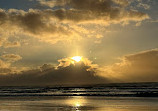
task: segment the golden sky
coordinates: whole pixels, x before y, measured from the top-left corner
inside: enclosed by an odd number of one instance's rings
[[[13,1],[8,0],[4,1],[0,1],[0,77],[1,85],[39,85],[72,84],[70,83],[79,84],[93,84],[115,82],[158,82],[158,51],[157,47],[158,39],[157,37],[158,33],[158,1],[156,0],[11,0]]]

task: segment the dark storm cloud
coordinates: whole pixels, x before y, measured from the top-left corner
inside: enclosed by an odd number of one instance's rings
[[[12,74],[0,75],[0,85],[6,86],[7,85],[11,86],[16,85],[32,85],[30,86],[37,85],[79,85],[92,84],[107,83],[109,80],[106,79],[96,75],[96,68],[95,68],[89,64],[90,65],[86,65],[85,62],[80,62],[73,64],[73,63],[68,66],[63,65],[62,67],[61,63],[58,67],[53,67],[52,65],[46,64],[45,64],[39,68],[34,70],[24,71],[18,74]],[[63,59],[62,62],[64,62]],[[65,62],[67,62],[66,60]]]

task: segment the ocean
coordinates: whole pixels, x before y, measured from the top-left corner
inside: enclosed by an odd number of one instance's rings
[[[17,86],[11,87],[7,86],[0,87],[0,111],[158,111],[158,83],[128,83],[120,84],[122,83],[118,84],[108,84],[104,85],[82,86],[73,87],[75,86],[68,87],[54,86],[36,87],[38,86],[27,87]]]

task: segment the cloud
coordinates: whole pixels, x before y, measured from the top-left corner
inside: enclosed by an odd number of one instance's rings
[[[7,61],[12,62],[18,61],[22,59],[22,57],[18,55],[14,54],[8,54],[0,56],[1,58]]]
[[[18,55],[12,54],[8,54],[0,56],[0,75],[5,75],[11,73],[16,73],[22,70],[26,70],[24,68],[20,67],[16,68],[18,67],[13,67],[12,64],[13,63],[22,59],[22,57]]]
[[[1,47],[3,43],[3,39],[1,37],[0,39],[0,47]]]
[[[60,62],[58,66],[54,66],[50,64],[45,64],[42,66],[38,68],[33,70],[23,71],[20,73],[8,74],[4,75],[0,75],[0,85],[6,86],[7,85],[11,86],[18,85],[58,85],[79,85],[92,84],[107,83],[108,81],[107,79],[96,75],[96,67],[93,66],[96,64],[92,64],[88,59],[84,59],[87,61],[84,61],[76,62],[69,58],[65,58],[58,61],[60,61]],[[69,65],[65,65],[68,63],[70,63]]]
[[[37,0],[40,4],[46,6],[50,7],[61,6],[65,5],[64,1],[65,2],[67,1],[65,0]]]
[[[11,64],[0,59],[0,74],[7,74],[12,72],[12,69],[11,71],[10,66]]]
[[[125,6],[129,6],[127,5],[129,4],[127,0],[47,0],[49,1],[44,0],[40,0],[41,5],[47,5],[47,1],[48,3],[52,2],[52,7],[57,6],[62,6],[62,8],[57,10],[53,11],[53,16],[57,18],[62,21],[64,20],[76,22],[88,22],[97,23],[100,21],[103,23],[108,24],[115,23],[119,23],[127,21],[141,21],[149,18],[149,16],[147,14],[140,12],[132,10],[126,10]],[[63,7],[70,7],[70,9],[66,9]],[[122,7],[123,6],[125,7]]]
[[[117,78],[121,81],[128,82],[158,82],[158,69],[157,71],[158,65],[158,49],[153,49],[155,50],[150,50],[142,52],[137,53],[135,54],[124,56],[121,60],[121,62],[113,64],[114,65],[104,67],[102,70],[103,70],[103,76],[111,76],[111,78]]]
[[[81,36],[76,32],[72,30],[74,29],[69,29],[68,27],[61,23],[57,21],[51,16],[53,14],[51,14],[53,10],[37,10],[31,9],[27,12],[22,10],[11,9],[7,10],[2,10],[1,8],[0,13],[0,18],[1,33],[5,35],[4,37],[8,36],[12,34],[15,36],[15,34],[21,34],[38,38],[39,39],[46,42],[55,43],[59,41],[67,41],[71,40],[72,37],[77,37]]]
[[[112,0],[113,2],[120,5],[125,7],[129,5],[131,3],[127,0]]]
[[[126,0],[38,0],[41,5],[50,6],[50,7],[54,7],[56,6],[58,8],[50,8],[42,10],[34,9],[29,9],[28,11],[13,9],[6,10],[2,9],[0,9],[0,33],[4,35],[5,37],[7,36],[19,34],[19,33],[25,35],[38,38],[39,40],[47,42],[54,44],[60,41],[70,41],[84,37],[88,37],[85,35],[90,35],[92,31],[86,29],[85,27],[81,27],[83,26],[90,23],[91,24],[100,24],[105,25],[118,24],[127,23],[131,21],[138,22],[140,22],[150,17],[146,14],[135,10],[128,9],[127,7],[130,3]],[[78,27],[78,30],[75,28]]]
[[[150,9],[150,5],[144,3],[140,3],[136,6],[142,8],[144,8],[146,10]]]
[[[13,42],[7,41],[3,43],[3,47],[6,48],[7,48],[20,47],[22,45],[17,41]]]
[[[84,5],[89,6],[89,4],[94,5],[90,3],[94,3],[95,6],[97,3],[104,3],[104,2],[108,3],[113,2],[122,6],[126,6],[130,4],[129,3],[128,0],[37,0],[41,5],[51,7],[52,8],[56,6],[66,6],[64,5],[73,6],[71,5],[78,6],[83,6]],[[103,7],[105,4],[102,5],[102,6]],[[98,8],[97,6],[96,8]]]
[[[10,65],[10,63],[7,63],[0,59],[0,68],[8,68]]]
[[[20,47],[21,45],[21,43],[17,41],[10,41],[9,42],[8,37],[4,36],[3,38],[3,35],[0,39],[0,47],[9,48]]]
[[[98,66],[97,64],[93,64],[92,61],[88,60],[87,58],[83,58],[80,62],[77,62],[70,57],[58,60],[59,64],[56,66],[49,64],[45,64],[40,67],[35,69],[22,71],[18,73],[16,72],[13,73],[9,72],[7,68],[8,67],[3,67],[3,71],[7,72],[8,71],[8,73],[2,74],[0,76],[0,81],[1,81],[0,85],[75,85],[96,84],[114,83],[123,82],[157,82],[158,80],[158,71],[157,69],[158,65],[157,60],[158,62],[158,49],[152,49],[154,50],[150,50],[129,55],[122,57],[120,62],[111,65],[105,66]],[[5,64],[2,62],[1,60],[1,64]]]

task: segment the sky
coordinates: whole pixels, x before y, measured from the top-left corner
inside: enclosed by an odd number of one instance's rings
[[[158,34],[158,0],[0,0],[0,81],[0,85],[49,85],[72,84],[101,84],[105,83],[132,82],[158,82],[158,40],[157,36]],[[78,62],[72,57],[79,56],[80,60]]]

